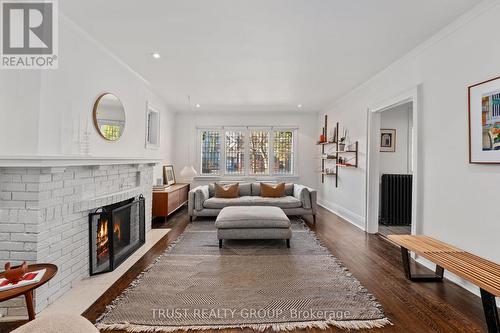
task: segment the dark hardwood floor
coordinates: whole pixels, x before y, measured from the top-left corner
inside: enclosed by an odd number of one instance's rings
[[[399,248],[394,245],[382,236],[366,234],[359,229],[324,209],[319,209],[316,226],[310,225],[324,244],[370,292],[374,294],[382,305],[388,318],[394,323],[381,329],[363,330],[363,332],[376,332],[425,333],[440,332],[461,333],[486,332],[480,298],[447,280],[442,283],[414,283],[406,280],[403,273]],[[122,292],[133,280],[145,268],[173,241],[183,232],[188,223],[187,210],[183,208],[173,215],[166,224],[157,221],[154,226],[172,228],[170,232],[146,254],[96,302],[82,315],[93,322],[104,310],[106,305]],[[0,324],[0,332],[7,332],[16,327],[16,324]],[[249,329],[225,330],[224,333],[235,332],[253,332]],[[423,271],[428,270],[414,263],[412,269]],[[336,328],[330,328],[328,332],[344,332]],[[298,330],[310,332],[320,331],[319,329]]]

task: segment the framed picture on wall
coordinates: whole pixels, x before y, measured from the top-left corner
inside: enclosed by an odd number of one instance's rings
[[[468,89],[469,107],[469,162],[481,164],[500,164],[500,77],[499,77],[470,86]]]
[[[173,165],[165,165],[163,171],[164,179],[164,183],[169,186],[174,184],[176,183],[175,179],[175,175]]]
[[[380,132],[380,152],[395,152],[396,134],[396,129],[381,129]]]
[[[146,145],[145,145],[147,149],[158,149],[160,146],[160,112],[156,109],[148,102],[147,104],[146,113]]]

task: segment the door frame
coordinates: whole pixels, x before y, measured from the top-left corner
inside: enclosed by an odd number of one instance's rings
[[[412,152],[413,167],[412,188],[412,212],[411,235],[421,234],[420,226],[421,208],[421,196],[422,190],[420,182],[421,177],[420,144],[420,125],[419,121],[421,113],[421,84],[411,89],[404,92],[384,102],[369,108],[367,114],[368,119],[367,140],[367,148],[366,213],[365,230],[369,233],[377,233],[379,224],[380,180],[380,160],[379,143],[381,112],[409,102],[413,103],[413,128],[412,143],[413,147]]]

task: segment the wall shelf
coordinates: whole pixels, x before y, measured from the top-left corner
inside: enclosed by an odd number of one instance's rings
[[[335,151],[331,153],[337,154],[350,153],[357,153],[357,151]]]
[[[359,145],[357,141],[344,147],[348,150],[339,150],[339,124],[337,121],[335,129],[333,141],[323,142],[318,142],[317,145],[321,146],[321,180],[323,184],[325,180],[325,176],[335,176],[335,187],[338,187],[338,180],[339,168],[358,168],[358,161]],[[331,161],[335,161],[335,172],[326,172],[325,161]],[[325,114],[325,123],[323,129],[323,135],[327,138],[328,120],[328,116]],[[325,151],[325,145],[335,145],[335,150],[327,153]],[[334,155],[334,157],[322,157],[327,154]]]

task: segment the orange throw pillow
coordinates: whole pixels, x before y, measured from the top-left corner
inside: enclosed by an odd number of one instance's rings
[[[239,195],[239,183],[227,185],[222,185],[222,186],[216,183],[214,184],[215,190],[215,197],[220,198],[237,198]]]
[[[276,185],[267,184],[265,183],[261,183],[261,196],[264,197],[281,197],[285,196],[285,183],[280,183]]]

